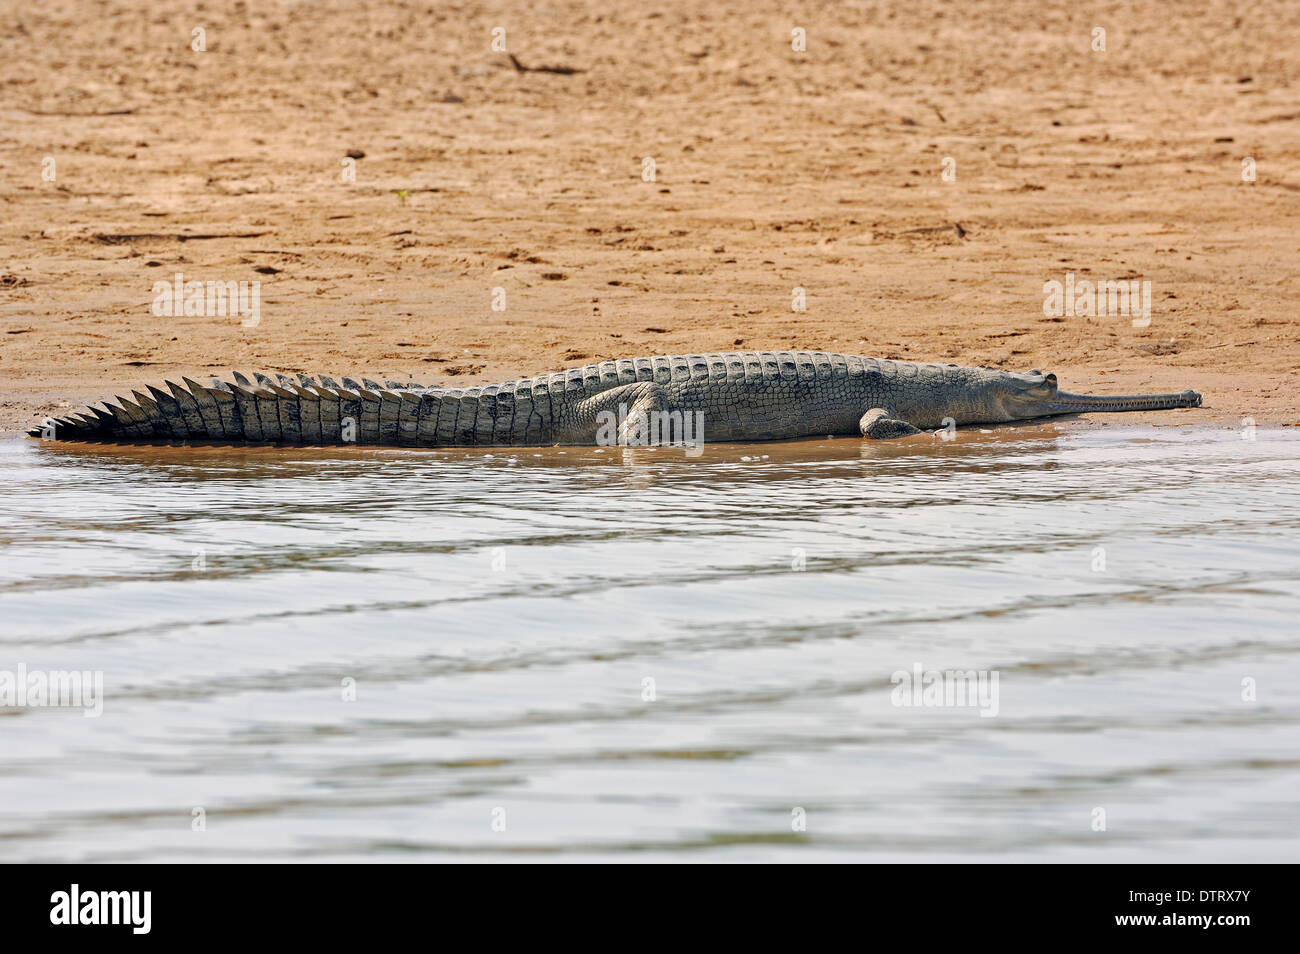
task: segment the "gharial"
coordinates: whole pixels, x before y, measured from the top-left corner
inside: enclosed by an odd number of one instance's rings
[[[165,440],[438,446],[640,443],[658,421],[684,417],[702,422],[700,441],[756,441],[832,435],[896,438],[951,424],[993,424],[1071,413],[1152,410],[1200,406],[1201,395],[1193,391],[1123,396],[1074,394],[1058,390],[1056,375],[877,359],[863,356],[803,351],[749,352],[619,359],[501,384],[467,387],[424,387],[417,384],[302,375],[258,374],[202,384],[183,377],[184,386],[167,381],[165,390],[153,387],[33,429],[30,435],[57,439],[106,441]]]

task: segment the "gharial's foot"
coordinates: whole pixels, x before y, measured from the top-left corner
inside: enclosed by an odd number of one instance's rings
[[[863,415],[860,421],[860,429],[863,436],[874,439],[893,439],[918,434],[922,431],[903,420],[890,417],[889,412],[881,408],[874,408]]]

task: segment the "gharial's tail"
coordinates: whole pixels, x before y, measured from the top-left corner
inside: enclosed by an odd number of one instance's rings
[[[341,378],[341,384],[324,375],[318,377],[254,374],[255,381],[235,372],[230,383],[213,378],[208,386],[183,377],[184,387],[167,380],[166,391],[150,386],[147,394],[132,390],[132,398],[121,397],[64,418],[52,419],[28,432],[30,436],[58,440],[119,441],[146,440],[183,440],[237,442],[417,444],[418,410],[422,401],[437,400],[435,390],[415,384]]]

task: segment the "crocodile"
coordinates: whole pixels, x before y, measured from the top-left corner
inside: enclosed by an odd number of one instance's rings
[[[57,440],[249,442],[300,444],[349,443],[414,447],[581,444],[638,444],[656,436],[684,436],[685,441],[757,441],[835,435],[890,439],[955,425],[994,424],[1067,414],[1199,407],[1202,396],[1193,391],[1108,397],[1059,391],[1055,374],[879,359],[855,355],[802,351],[751,351],[618,359],[505,383],[468,387],[423,386],[410,382],[259,373],[201,384],[186,377],[116,399],[32,429],[29,435]]]

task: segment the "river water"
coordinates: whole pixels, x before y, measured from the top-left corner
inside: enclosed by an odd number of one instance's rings
[[[818,440],[778,445],[710,445],[696,458],[672,449],[416,450],[97,447],[0,440],[0,674],[76,670],[102,675],[102,714],[32,704],[0,708],[0,860],[675,860],[1296,861],[1300,851],[1300,434],[1152,428],[1072,431],[1039,426],[890,443]],[[973,673],[985,693],[948,706],[925,704],[931,672]]]

